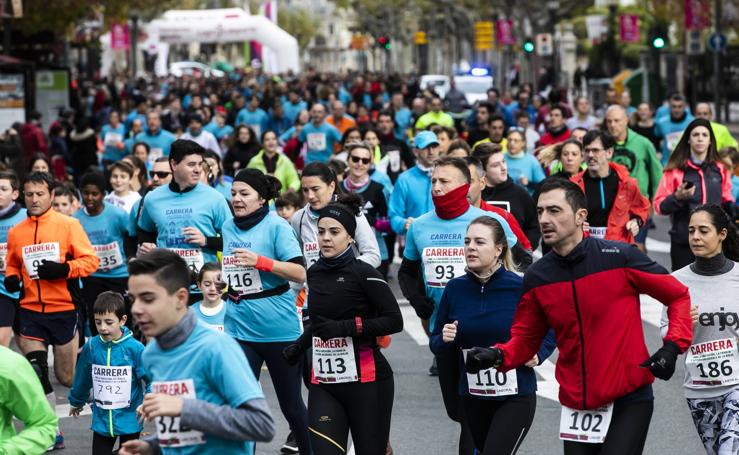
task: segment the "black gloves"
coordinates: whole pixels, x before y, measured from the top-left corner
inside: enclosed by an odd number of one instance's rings
[[[333,321],[320,316],[314,316],[311,318],[312,322],[312,335],[318,337],[325,341],[332,338],[350,336],[354,336],[356,332],[356,325],[354,320],[349,320]]]
[[[422,319],[427,320],[431,317],[435,308],[435,304],[433,300],[429,297],[423,297],[420,296],[409,299],[409,303],[414,309],[418,317]]]
[[[680,352],[678,347],[673,341],[666,341],[663,346],[663,347],[658,350],[648,359],[639,366],[649,368],[654,376],[663,380],[669,380],[674,373],[677,359]]]
[[[49,280],[67,279],[69,272],[69,265],[66,263],[61,263],[47,260],[43,260],[41,264],[37,267],[38,279]]]
[[[12,293],[19,292],[21,288],[20,285],[20,280],[18,276],[13,275],[11,276],[6,276],[4,281],[4,285],[7,291]]]
[[[503,362],[503,352],[498,348],[494,348],[474,347],[468,351],[465,365],[467,373],[475,374],[481,370],[493,367],[497,367]]]
[[[300,361],[302,357],[303,351],[298,343],[288,345],[282,352],[282,355],[288,364],[292,366],[296,365]]]

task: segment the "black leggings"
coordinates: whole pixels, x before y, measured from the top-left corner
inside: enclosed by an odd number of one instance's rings
[[[601,444],[581,443],[570,441],[564,441],[564,455],[619,455],[623,454],[638,455],[642,453],[645,445],[654,405],[653,400],[643,400],[614,404],[614,408],[612,418],[605,442]]]
[[[536,393],[524,396],[511,396],[504,400],[486,400],[473,397],[461,397],[467,421],[476,446],[481,455],[510,455],[516,453],[532,424],[536,408]]]
[[[115,446],[116,440],[118,437],[120,440],[120,445],[131,440],[135,440],[139,438],[140,433],[121,435],[116,437],[104,436],[93,431],[92,455],[111,455]]]
[[[334,384],[311,384],[308,403],[311,442],[315,455],[344,455],[348,450],[347,444],[350,429],[355,455],[384,455],[388,444],[394,393],[394,383],[393,376],[383,379],[368,383],[357,382]]]
[[[103,278],[91,276],[82,279],[82,286],[81,293],[84,303],[84,308],[89,326],[91,336],[96,336],[98,332],[95,324],[93,306],[98,295],[106,291],[112,291],[125,296],[127,289],[127,278]],[[133,329],[133,319],[130,312],[131,304],[129,300],[124,297],[126,304],[126,308],[127,320],[126,325],[129,329]],[[84,330],[82,333],[81,339],[84,340]]]
[[[436,357],[436,360],[439,373],[438,377],[443,401],[447,414],[453,421],[460,423],[460,434],[458,448],[459,455],[473,455],[475,452],[475,444],[465,415],[461,398],[459,395],[459,361],[457,352],[452,349],[441,351]]]
[[[292,431],[298,445],[301,454],[311,455],[310,442],[308,431],[308,413],[301,394],[301,365],[290,366],[282,356],[282,351],[292,342],[279,342],[257,343],[238,340],[257,379],[259,379],[262,365],[266,362],[279,404],[280,408]]]

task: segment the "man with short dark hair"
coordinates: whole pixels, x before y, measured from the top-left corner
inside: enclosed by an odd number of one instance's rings
[[[443,101],[438,96],[434,96],[430,103],[430,110],[419,117],[415,124],[416,131],[418,131],[426,129],[433,124],[454,128],[454,120],[449,114],[443,111]]]
[[[191,140],[199,144],[204,148],[215,152],[220,156],[224,155],[218,141],[212,133],[203,128],[203,119],[201,115],[197,114],[191,114],[189,117],[189,125],[187,131],[179,138],[185,140]]]
[[[546,131],[541,137],[538,146],[545,146],[560,143],[570,138],[571,132],[568,128],[565,122],[566,109],[558,105],[554,105],[549,110]]]
[[[524,291],[515,315],[508,342],[491,347],[472,347],[466,361],[466,369],[470,374],[491,367],[504,372],[524,364],[536,353],[549,329],[553,329],[559,353],[556,365],[556,375],[560,385],[559,400],[562,404],[560,439],[564,440],[564,455],[588,453],[639,454],[643,451],[653,409],[654,396],[651,384],[656,376],[666,381],[673,375],[678,355],[690,346],[692,338],[689,290],[659,265],[635,248],[622,243],[584,236],[583,227],[588,215],[585,195],[577,185],[564,179],[548,179],[541,185],[537,208],[543,241],[553,249],[529,268],[524,277]],[[669,325],[663,347],[650,357],[644,343],[639,298],[640,294],[648,294],[668,307]]]
[[[171,132],[162,129],[161,125],[160,114],[155,111],[150,111],[146,117],[146,129],[135,137],[133,146],[137,142],[143,142],[149,145],[149,161],[152,161],[160,157],[169,155],[171,146],[176,138]]]
[[[487,131],[489,136],[473,144],[472,148],[473,153],[479,145],[486,143],[491,143],[499,145],[504,153],[507,149],[507,140],[505,136],[505,122],[503,116],[498,114],[494,114],[489,118]]]
[[[669,110],[669,114],[662,117],[657,116],[655,131],[656,137],[662,139],[660,158],[663,166],[667,163],[669,156],[681,138],[683,133],[689,124],[694,118],[687,109],[687,102],[684,96],[678,93],[674,93],[668,100]]]

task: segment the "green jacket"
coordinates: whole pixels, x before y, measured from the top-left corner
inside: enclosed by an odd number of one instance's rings
[[[448,114],[444,112],[440,112],[436,113],[432,111],[429,111],[418,118],[415,125],[415,129],[419,131],[422,130],[427,129],[429,125],[436,124],[443,126],[450,127],[450,128],[454,127],[454,121],[452,117]]]
[[[623,165],[629,172],[631,176],[637,180],[640,192],[651,201],[652,201],[657,191],[663,172],[662,166],[656,154],[656,151],[652,143],[646,138],[630,129],[628,129],[626,141],[622,143],[616,143],[614,147],[613,162]]]
[[[300,190],[301,183],[294,165],[290,159],[282,153],[278,153],[278,157],[274,175],[282,184],[282,192],[291,189],[297,192]],[[264,154],[264,150],[260,150],[259,153],[250,160],[247,166],[249,168],[257,169],[266,174],[267,172],[263,159]]]
[[[22,356],[3,346],[0,346],[0,455],[31,455],[45,453],[47,448],[54,444],[58,419],[48,403],[39,380],[29,362]],[[25,428],[17,435],[13,423],[13,416],[23,422]]]
[[[717,150],[727,147],[737,147],[737,140],[733,138],[728,128],[724,125],[714,122],[710,122],[714,135],[716,139]]]

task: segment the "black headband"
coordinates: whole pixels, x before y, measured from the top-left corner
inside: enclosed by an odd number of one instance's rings
[[[346,230],[351,237],[354,238],[357,225],[355,215],[351,213],[348,209],[341,205],[337,204],[330,204],[320,211],[319,221],[323,218],[331,218],[337,220]]]
[[[268,200],[273,199],[273,193],[269,185],[269,181],[263,173],[257,169],[247,168],[239,171],[235,176],[233,180],[235,182],[242,182],[247,184],[253,188],[263,199]]]

